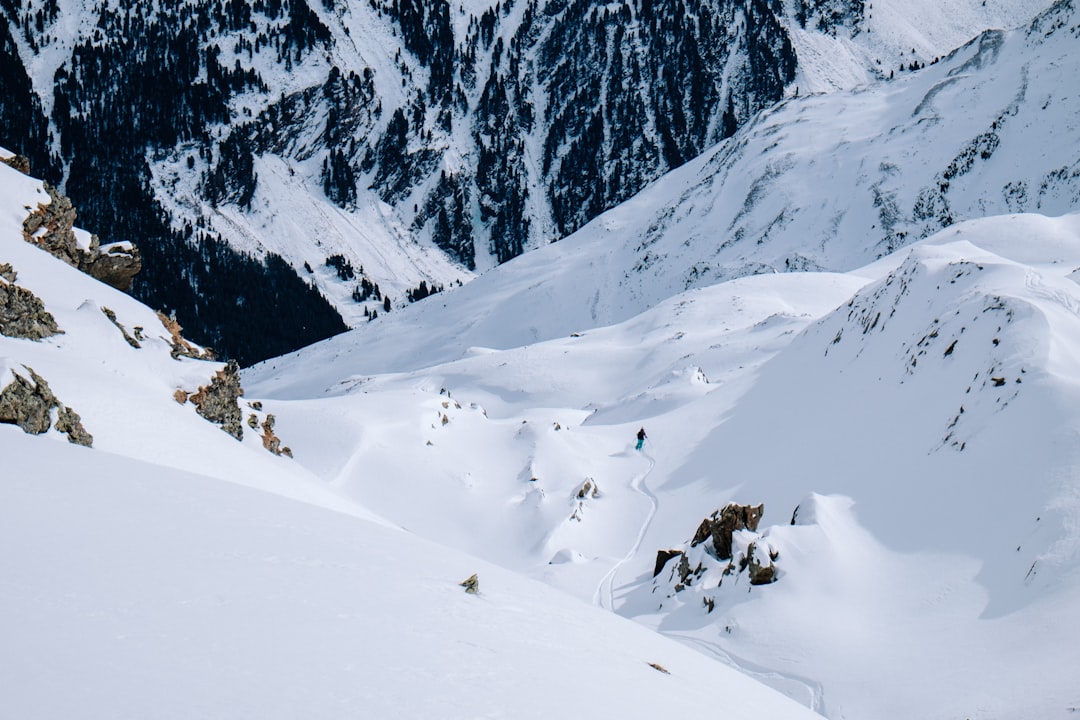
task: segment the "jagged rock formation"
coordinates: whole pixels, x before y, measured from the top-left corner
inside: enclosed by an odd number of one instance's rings
[[[171,356],[175,359],[186,357],[199,360],[215,360],[215,354],[211,348],[199,348],[182,336],[183,329],[174,316],[168,316],[159,311],[157,315],[162,324],[171,335]]]
[[[198,391],[185,398],[196,406],[198,414],[209,421],[220,425],[223,430],[240,441],[243,437],[242,414],[238,400],[243,394],[239,376],[239,367],[235,361],[230,361],[214,376],[209,385],[199,387]]]
[[[0,161],[25,175],[30,175],[30,162],[27,157],[20,155],[15,155],[10,157],[0,157]]]
[[[717,559],[730,559],[732,555],[732,538],[735,531],[744,529],[756,531],[764,511],[764,505],[753,507],[734,504],[730,504],[719,511],[715,511],[700,524],[691,543],[692,548],[711,538]]]
[[[44,187],[50,198],[50,203],[39,203],[36,209],[32,210],[23,223],[24,239],[97,279],[123,291],[130,289],[133,279],[142,267],[141,257],[137,248],[130,244],[117,244],[103,249],[96,235],[91,236],[88,249],[80,247],[75,236],[74,227],[77,214],[69,198],[46,182]]]
[[[754,586],[770,584],[776,580],[778,570],[775,564],[779,554],[766,538],[756,532],[764,511],[764,505],[752,506],[731,503],[703,520],[690,543],[680,548],[658,551],[653,573],[654,583],[670,583],[673,592],[678,593],[696,584],[709,574],[719,575],[717,586],[722,585],[724,578],[740,575],[745,572],[750,584]],[[714,596],[703,596],[703,604],[711,611],[714,606]],[[663,573],[677,557],[677,562],[668,574]]]
[[[16,274],[9,264],[2,264],[0,268],[0,334],[9,337],[39,340],[62,333],[53,316],[46,310],[42,301],[29,290],[14,284]]]
[[[93,438],[82,425],[80,415],[59,401],[49,387],[46,381],[30,368],[25,367],[30,376],[29,380],[16,372],[12,371],[13,380],[0,391],[0,423],[15,424],[29,434],[43,434],[53,427],[52,410],[57,410],[56,430],[67,435],[70,442],[88,447],[92,446]]]

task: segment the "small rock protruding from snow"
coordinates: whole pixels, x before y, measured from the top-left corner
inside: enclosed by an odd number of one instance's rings
[[[479,594],[479,589],[478,574],[474,573],[468,578],[460,583],[459,584],[460,586],[465,588],[465,592],[471,594]]]

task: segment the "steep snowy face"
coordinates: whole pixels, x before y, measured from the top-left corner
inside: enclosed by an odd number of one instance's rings
[[[962,220],[1018,211],[1055,215],[1072,211],[1080,202],[1080,133],[1073,119],[1080,109],[1068,79],[1080,70],[1074,48],[1080,20],[1072,3],[1059,3],[1025,29],[1009,33],[990,31],[927,69],[855,91],[789,99],[760,115],[739,133],[559,244],[606,246],[605,263],[614,270],[596,285],[576,290],[570,282],[559,288],[584,306],[593,307],[601,321],[620,320],[682,290],[748,274],[811,269],[851,270]]]
[[[1058,220],[1028,216],[1010,216],[961,225],[913,248],[898,267],[805,332],[764,369],[756,385],[683,470],[693,476],[710,458],[723,457],[726,476],[747,482],[765,504],[791,511],[810,481],[817,491],[856,497],[859,519],[889,546],[912,551],[942,545],[980,560],[979,582],[989,591],[988,615],[1001,615],[1032,602],[1076,570],[1076,554],[1061,549],[1076,547],[1074,488],[1076,456],[1078,367],[1080,293],[1070,275],[1080,264],[1076,215]],[[762,454],[761,447],[774,442],[779,452]]]
[[[627,319],[685,290],[744,275],[814,269],[853,270],[952,223],[989,214],[1029,211],[1052,215],[1070,212],[1080,203],[1080,132],[1073,120],[1080,107],[1065,78],[1080,71],[1074,47],[1078,16],[1070,3],[1060,3],[1027,29],[1010,33],[989,33],[921,72],[852,92],[793,98],[762,114],[735,135],[562,241],[524,255],[448,294],[440,303],[418,305],[302,355],[317,365],[350,347],[363,373],[401,369],[457,358],[471,346],[509,348]]]
[[[142,298],[175,309],[212,342],[238,343],[228,329],[207,321],[200,296],[220,294],[210,283],[192,281],[201,259],[191,245],[220,241],[244,253],[276,252],[321,287],[352,324],[370,316],[379,303],[398,308],[416,295],[421,280],[440,286],[564,235],[725,136],[754,113],[779,99],[795,71],[795,58],[777,10],[767,3],[653,2],[597,6],[590,2],[428,3],[365,3],[309,5],[300,1],[249,6],[187,3],[135,8],[110,2],[58,3],[41,10],[20,2],[6,6],[4,48],[13,100],[6,114],[27,116],[33,131],[7,142],[31,156],[33,166],[63,186],[84,213],[83,222],[109,240],[141,233],[148,271],[136,289]],[[340,254],[355,270],[339,278],[325,263]],[[56,142],[31,147],[47,126]],[[313,321],[321,319],[317,301],[307,301]],[[305,331],[329,334],[324,319]]]
[[[285,305],[298,306],[309,320],[291,325],[293,347],[340,330],[340,320],[290,276],[289,266],[320,289],[351,326],[406,303],[430,289],[449,285],[571,232],[717,142],[789,92],[805,51],[805,74],[836,76],[841,87],[886,76],[927,8],[890,9],[887,23],[857,1],[801,0],[797,3],[667,0],[599,4],[583,1],[312,3],[298,0],[246,6],[172,2],[139,9],[111,2],[10,3],[3,8],[3,117],[14,134],[6,143],[31,157],[34,169],[65,188],[83,212],[82,222],[107,240],[140,239],[147,268],[135,291],[144,301],[173,310],[203,340],[251,360],[283,352],[286,337],[264,343],[243,333],[263,301],[240,286],[222,287],[205,277],[207,261],[219,276],[249,261],[233,251],[268,258],[246,270],[248,286],[273,286]],[[956,0],[949,33],[917,38],[922,63],[988,26],[1022,20],[1023,9],[972,8]],[[893,29],[890,42],[874,45],[883,26]]]

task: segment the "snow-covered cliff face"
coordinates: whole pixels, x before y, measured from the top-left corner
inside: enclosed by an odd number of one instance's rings
[[[918,3],[905,13],[886,0],[876,10],[860,1],[641,0],[603,4],[576,0],[309,2],[158,3],[151,7],[110,0],[58,0],[44,5],[13,0],[2,4],[0,113],[11,129],[8,146],[31,157],[35,171],[61,183],[83,213],[81,221],[108,241],[136,238],[147,265],[135,291],[141,299],[176,312],[200,339],[255,359],[287,350],[288,341],[256,348],[235,317],[260,304],[252,286],[274,286],[282,304],[304,307],[305,321],[289,327],[294,347],[342,328],[328,307],[288,276],[290,266],[318,288],[351,324],[402,304],[422,280],[441,287],[567,234],[722,139],[798,85],[812,90],[831,76],[839,86],[886,75],[913,36],[913,62],[942,54],[998,19],[1014,22],[1038,2],[1014,4],[1010,11],[956,0],[953,33],[933,36],[911,29],[928,11]],[[238,262],[235,251],[271,258],[241,283],[218,283]],[[337,254],[355,268],[351,278],[326,265]],[[364,280],[381,288],[378,295],[359,286]]]

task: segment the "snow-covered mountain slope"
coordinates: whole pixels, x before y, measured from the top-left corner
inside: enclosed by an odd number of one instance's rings
[[[266,301],[248,289],[207,279],[204,245],[215,242],[216,275],[229,275],[238,252],[269,260],[247,287],[269,285],[307,321],[290,318],[295,347],[340,331],[340,320],[291,273],[313,283],[351,326],[404,304],[421,283],[444,287],[568,234],[733,132],[786,95],[857,86],[945,54],[989,27],[1013,27],[1043,9],[1049,0],[916,2],[845,0],[658,0],[612,3],[550,1],[262,3],[250,7],[202,2],[131,7],[111,0],[65,0],[44,6],[15,0],[0,8],[0,116],[18,136],[0,140],[34,159],[34,167],[73,197],[87,225],[106,240],[141,240],[146,268],[134,291],[146,303],[175,311],[197,337],[249,362],[281,353],[289,337],[245,332]]]
[[[1066,717],[1075,704],[1073,677],[1080,637],[1075,445],[1080,292],[1072,276],[1080,266],[1080,216],[1011,215],[965,222],[849,274],[810,272],[755,276],[688,291],[620,324],[524,345],[502,298],[536,293],[535,280],[511,263],[477,281],[503,290],[487,306],[454,303],[469,287],[414,308],[418,333],[353,333],[249,370],[244,377],[276,413],[313,472],[373,510],[423,535],[467,550],[623,613],[750,673],[829,717]],[[702,518],[732,502],[765,505],[763,529],[744,540],[775,551],[777,582],[759,587],[688,544]],[[553,292],[526,317],[529,323],[588,322],[573,301]],[[682,546],[703,571],[681,582],[672,562],[653,580],[656,551]],[[563,282],[570,287],[607,259],[605,246],[582,247]],[[642,454],[632,450],[634,433],[643,425],[649,436]]]
[[[400,530],[334,491],[299,463],[264,449],[267,414],[252,397],[239,403],[264,431],[240,425],[241,442],[198,415],[193,403],[178,404],[177,390],[192,391],[229,369],[221,363],[176,356],[172,329],[147,307],[88,277],[22,238],[26,212],[49,199],[41,184],[0,163],[0,568],[0,715],[6,717],[221,718],[460,717],[583,717],[690,714],[700,706],[699,689],[707,686],[724,697],[725,712],[735,717],[811,718],[805,708],[723,665],[639,626],[519,575]],[[78,447],[60,432],[71,409],[84,433],[66,432],[91,447]],[[43,407],[18,388],[44,389],[59,406]],[[479,574],[479,594],[467,594],[459,582]],[[78,242],[86,245],[90,235],[77,229]]]
[[[431,337],[383,337],[362,350],[345,337],[248,371],[246,379],[267,400],[312,471],[360,502],[420,534],[470,551],[616,610],[745,670],[829,717],[1064,717],[1075,704],[1073,674],[1080,657],[1080,565],[1075,454],[1080,291],[1071,276],[1080,266],[1080,218],[1018,215],[967,222],[849,275],[803,273],[756,276],[688,292],[622,324],[504,350],[476,347],[454,362],[439,363],[441,350]],[[777,553],[778,581],[759,588],[715,561],[677,591],[670,573],[651,579],[657,551],[688,543],[700,520],[731,501],[766,505],[760,542]],[[447,334],[468,337],[471,318],[450,302],[443,311]],[[639,425],[649,436],[642,454],[631,449]],[[404,373],[379,368],[409,356]],[[555,297],[536,316],[563,308]]]
[[[792,23],[789,27],[799,62],[799,70],[793,85],[803,94],[854,88],[872,81],[911,71],[914,66],[925,66],[968,42],[982,31],[990,29],[1004,30],[1024,25],[1048,7],[1048,3],[1037,0],[953,0],[947,3],[928,0],[878,0],[874,3],[833,1],[821,3],[818,13],[809,13],[805,23]],[[789,8],[788,15],[799,18],[799,4],[810,5],[803,0],[797,0]],[[826,31],[821,32],[823,18]]]
[[[0,446],[6,459],[0,506],[3,631],[1,712],[7,717],[227,718],[339,718],[345,716],[413,718],[656,716],[697,711],[703,686],[722,696],[725,713],[733,717],[814,718],[812,713],[745,676],[637,625],[522,577],[403,532],[302,503],[120,455],[57,445],[0,425]],[[480,594],[468,595],[458,583],[476,572]],[[52,446],[43,459],[33,445]]]
[[[359,329],[346,344],[330,344],[332,354],[355,342],[358,372],[401,370],[421,363],[456,359],[470,346],[509,348],[629,318],[686,289],[755,273],[809,269],[852,270],[955,221],[1002,213],[1033,210],[1054,216],[1080,206],[1080,133],[1075,122],[1080,100],[1066,79],[1080,72],[1074,47],[1078,16],[1073,4],[1064,1],[1025,31],[987,34],[926,70],[856,91],[790,99],[699,158],[687,164],[565,240],[521,257],[453,292],[448,314],[437,297],[398,317],[382,318],[379,328]],[[313,372],[323,365],[314,347],[306,351]],[[407,343],[401,353],[393,351],[400,338]],[[416,352],[413,342],[425,342],[424,352]]]

